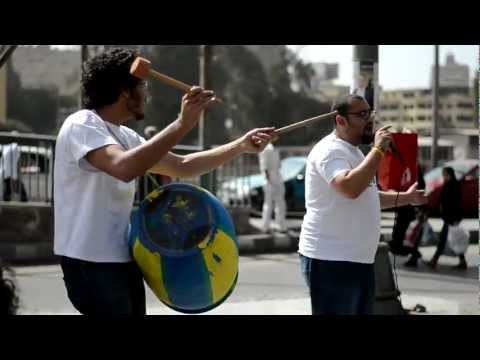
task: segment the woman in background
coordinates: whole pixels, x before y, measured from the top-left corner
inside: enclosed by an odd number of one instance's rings
[[[444,183],[440,197],[440,210],[442,219],[444,222],[442,229],[440,233],[439,240],[436,251],[434,255],[427,265],[433,269],[437,267],[438,260],[445,250],[449,230],[449,226],[458,225],[462,219],[461,196],[461,189],[460,184],[455,175],[453,168],[449,167],[445,167],[443,170]],[[455,266],[456,269],[465,270],[468,268],[464,254],[458,255],[460,260],[458,265]]]

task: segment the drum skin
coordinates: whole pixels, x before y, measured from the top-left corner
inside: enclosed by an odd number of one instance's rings
[[[220,305],[232,292],[236,284],[238,275],[238,242],[232,220],[228,212],[217,198],[207,191],[197,186],[181,183],[173,183],[151,192],[132,214],[129,238],[129,244],[132,255],[142,272],[146,282],[161,302],[179,312],[192,314],[208,311]]]

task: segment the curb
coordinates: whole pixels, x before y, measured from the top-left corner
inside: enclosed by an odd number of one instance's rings
[[[40,242],[42,243],[19,244],[12,243],[8,244],[0,244],[0,259],[4,262],[10,265],[28,265],[51,264],[59,263],[59,260],[57,256],[53,254],[53,243],[49,242]]]
[[[297,252],[298,246],[300,231],[291,230],[286,234],[281,233],[265,234],[242,235],[238,236],[239,250],[239,255],[250,255],[268,253]],[[53,254],[53,242],[40,242],[32,243],[12,243],[0,244],[0,259],[5,262],[12,265],[29,264],[49,264],[59,263],[58,257]],[[383,241],[391,241],[391,229],[382,229]],[[478,244],[478,231],[470,231],[471,240],[471,244]]]
[[[239,246],[239,251],[240,255],[249,254],[257,254],[273,252],[287,252],[296,251],[298,248],[298,235],[292,234],[273,233],[275,234],[242,235],[238,236]]]

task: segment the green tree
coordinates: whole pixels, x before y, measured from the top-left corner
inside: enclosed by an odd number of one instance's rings
[[[58,106],[58,91],[55,89],[49,89],[45,88],[35,89],[23,88],[19,76],[14,70],[10,60],[7,64],[7,118],[15,120],[25,125],[36,133],[43,134],[51,134],[55,132],[56,128],[56,121]]]
[[[300,61],[285,47],[280,63],[270,69],[265,69],[256,55],[242,45],[219,45],[213,47],[213,55],[209,74],[211,89],[215,90],[224,100],[224,104],[218,104],[209,109],[205,126],[206,143],[219,144],[241,135],[248,130],[256,127],[271,126],[280,127],[329,111],[329,104],[323,104],[308,95],[310,80],[313,73],[311,66]],[[150,59],[154,67],[160,72],[190,84],[199,84],[199,45],[141,45],[128,47],[136,47],[142,55]],[[151,79],[150,84],[152,98],[146,109],[146,121],[130,125],[140,133],[146,125],[154,125],[161,129],[168,125],[177,117],[181,104],[182,92],[158,81]],[[280,145],[303,145],[317,140],[332,129],[331,122],[326,121],[296,131],[294,136],[281,137]],[[194,129],[182,142],[184,144],[197,144],[198,129]],[[305,84],[298,93],[292,90],[292,74]],[[233,125],[230,130],[225,127],[225,121],[228,117],[232,120]]]
[[[325,113],[329,111],[330,105],[319,101],[309,96],[307,87],[303,87],[300,91],[296,92],[292,90],[292,75],[301,78],[305,84],[310,84],[311,77],[314,74],[310,65],[304,64],[300,61],[296,59],[295,55],[285,48],[282,54],[280,62],[271,68],[269,76],[272,90],[272,95],[270,103],[268,107],[268,116],[272,123],[278,128],[312,117]],[[300,129],[295,130],[295,136],[284,136],[280,138],[279,145],[305,145],[313,143],[330,132],[333,126],[331,121],[326,120]]]

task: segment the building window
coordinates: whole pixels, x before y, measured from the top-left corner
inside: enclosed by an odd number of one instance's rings
[[[461,102],[457,104],[457,107],[460,108],[473,108],[473,104],[469,103]]]
[[[416,118],[420,121],[424,121],[425,120],[425,116],[419,116]]]
[[[471,122],[473,121],[473,117],[467,116],[458,116],[457,119],[457,121],[466,122]]]

